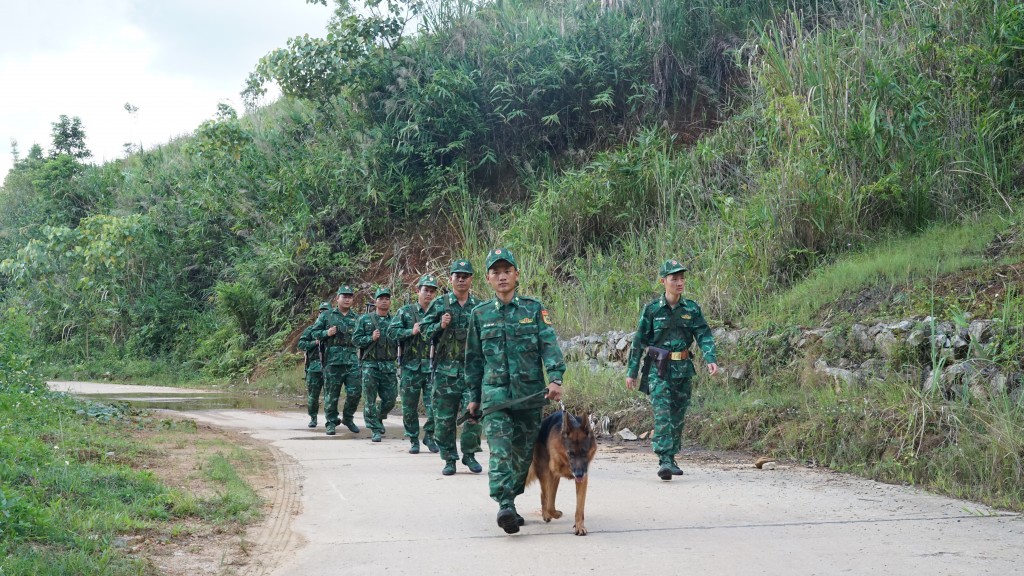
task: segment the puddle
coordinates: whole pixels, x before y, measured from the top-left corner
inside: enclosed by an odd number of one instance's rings
[[[83,399],[101,403],[127,403],[134,407],[142,409],[163,409],[183,411],[195,411],[217,409],[281,410],[294,410],[305,406],[304,398],[292,397],[280,397],[269,395],[255,395],[237,391],[223,392],[215,390],[136,385],[83,382],[47,382],[52,390],[70,394]]]
[[[91,394],[74,394],[79,397],[100,403],[128,402],[133,407],[144,409],[163,409],[181,411],[193,411],[217,409],[287,410],[294,410],[298,405],[297,400],[285,398],[221,393],[209,393],[183,394],[179,392],[166,394],[146,392],[140,393]]]

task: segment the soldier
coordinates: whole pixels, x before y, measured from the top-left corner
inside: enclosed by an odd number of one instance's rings
[[[359,429],[353,421],[354,414],[360,400],[361,393],[356,348],[352,341],[352,333],[355,327],[357,316],[351,309],[354,299],[354,291],[349,285],[343,285],[338,289],[336,298],[337,308],[332,308],[321,314],[311,329],[311,336],[324,343],[326,366],[325,371],[325,416],[327,420],[327,435],[334,435],[337,424],[344,424],[352,433],[358,433]],[[346,393],[342,419],[338,420],[338,404],[342,386]]]
[[[311,323],[302,333],[296,347],[304,352],[305,360],[305,377],[307,385],[307,410],[310,420],[307,426],[314,429],[317,425],[317,418],[319,410],[319,401],[324,382],[322,369],[323,351],[320,341],[312,338],[311,333],[313,326]],[[329,309],[330,305],[326,302],[322,302],[319,307],[320,314]]]
[[[409,454],[418,454],[420,450],[418,408],[422,396],[427,418],[424,427],[423,444],[432,452],[439,452],[433,437],[434,421],[431,406],[430,369],[428,354],[428,346],[421,333],[421,321],[429,305],[436,295],[437,285],[434,276],[428,274],[421,277],[417,285],[417,302],[401,307],[389,327],[388,336],[398,342],[400,347],[399,358],[401,373],[401,389],[403,420],[405,435],[410,438]]]
[[[691,380],[695,373],[690,346],[696,339],[711,376],[717,373],[715,346],[712,335],[699,307],[694,301],[680,297],[685,288],[686,267],[676,260],[667,260],[660,268],[660,282],[664,288],[664,295],[643,307],[632,345],[627,368],[626,387],[631,390],[636,389],[641,357],[645,356],[644,376],[649,379],[648,387],[654,415],[654,432],[652,438],[652,447],[659,459],[658,477],[666,481],[683,474],[674,457],[680,451],[684,417],[691,400]],[[647,375],[653,362],[658,365],[657,372]]]
[[[430,344],[434,391],[432,403],[435,428],[435,438],[445,465],[441,473],[446,476],[455,474],[458,451],[456,447],[456,421],[461,409],[466,408],[471,400],[465,381],[465,350],[468,331],[469,312],[481,301],[470,293],[473,270],[468,260],[457,260],[449,267],[452,292],[434,300],[421,322],[421,332]],[[467,421],[463,426],[461,438],[462,462],[474,473],[480,473],[482,468],[473,455],[481,450],[480,441],[482,426],[477,422]]]
[[[365,426],[372,431],[371,442],[380,442],[385,431],[382,421],[395,406],[397,394],[396,362],[397,342],[386,336],[387,329],[393,319],[390,313],[391,295],[387,288],[379,288],[374,295],[375,310],[361,316],[353,335],[353,341],[360,350],[364,407],[363,411]]]
[[[486,259],[486,278],[496,297],[480,304],[471,311],[465,361],[466,381],[471,393],[470,414],[478,414],[478,407],[483,409],[485,432],[489,446],[489,495],[500,505],[496,523],[508,534],[516,533],[524,521],[515,509],[514,498],[523,492],[541,420],[541,412],[546,399],[561,400],[561,386],[565,365],[549,313],[539,301],[516,294],[519,274],[514,256],[505,248],[491,250]]]

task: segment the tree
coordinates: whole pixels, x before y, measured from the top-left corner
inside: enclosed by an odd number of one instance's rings
[[[323,105],[328,104],[346,89],[352,91],[357,98],[377,85],[381,72],[391,69],[390,57],[402,41],[407,24],[423,11],[425,0],[368,0],[363,6],[365,12],[356,10],[348,0],[336,0],[335,13],[328,25],[326,39],[307,36],[289,38],[287,48],[275,50],[261,58],[256,68],[250,75],[242,94],[248,107],[254,107],[257,100],[266,92],[265,85],[272,81],[277,83],[284,94],[301,98]],[[308,3],[326,5],[326,0],[307,0]]]
[[[62,154],[66,154],[78,160],[90,157],[92,153],[85,147],[85,132],[80,118],[76,116],[72,118],[61,114],[58,122],[52,123],[52,140],[51,157],[56,157]]]

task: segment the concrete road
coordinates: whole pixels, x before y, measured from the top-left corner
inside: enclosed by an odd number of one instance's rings
[[[337,437],[306,428],[307,417],[301,413],[225,410],[187,413],[189,417],[244,433],[266,443],[277,456],[279,484],[272,515],[253,537],[258,565],[246,573],[284,575],[337,574],[371,575],[488,574],[556,574],[873,575],[1024,575],[1024,519],[1020,516],[906,487],[881,484],[823,470],[789,465],[758,471],[749,460],[696,452],[680,461],[687,473],[667,483],[657,478],[654,454],[603,442],[592,465],[586,515],[587,537],[573,535],[574,485],[563,481],[557,507],[566,515],[546,525],[541,518],[537,485],[530,487],[516,503],[527,524],[511,537],[495,526],[496,504],[488,498],[486,472],[474,476],[461,463],[455,477],[441,476],[442,460],[434,453],[408,454],[399,419],[389,418],[383,443],[371,443],[366,430],[354,435],[340,427]]]

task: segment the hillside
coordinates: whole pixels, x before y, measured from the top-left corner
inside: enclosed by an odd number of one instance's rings
[[[342,282],[361,286],[360,299],[377,283],[402,294],[421,273],[442,271],[456,253],[479,263],[490,246],[511,247],[523,271],[523,291],[543,298],[562,337],[632,330],[640,306],[656,292],[654,272],[665,257],[683,258],[690,268],[687,291],[718,330],[749,335],[729,349],[727,377],[698,381],[687,438],[709,446],[752,449],[1024,510],[1024,418],[1021,407],[1024,288],[1021,282],[1024,163],[1024,5],[994,0],[854,1],[503,0],[476,2],[385,0],[369,13],[356,13],[340,0],[325,38],[300,37],[255,63],[247,96],[276,81],[287,97],[241,114],[226,105],[188,137],[105,165],[86,164],[74,142],[56,142],[50,155],[36,147],[7,174],[0,190],[0,343],[31,342],[0,369],[4,381],[21,381],[32,371],[152,382],[222,379],[247,387],[257,365],[288,392],[299,387],[298,368],[285,351],[287,339]],[[856,349],[793,347],[789,338],[809,330],[857,334],[904,321],[935,337],[872,362],[874,378],[837,385],[827,367],[866,371]],[[573,408],[648,415],[646,400],[624,390],[621,370],[578,362],[565,375]],[[982,365],[1007,378],[995,393],[941,387],[949,358],[941,351],[976,319],[993,328],[983,346],[954,350],[956,362]]]

